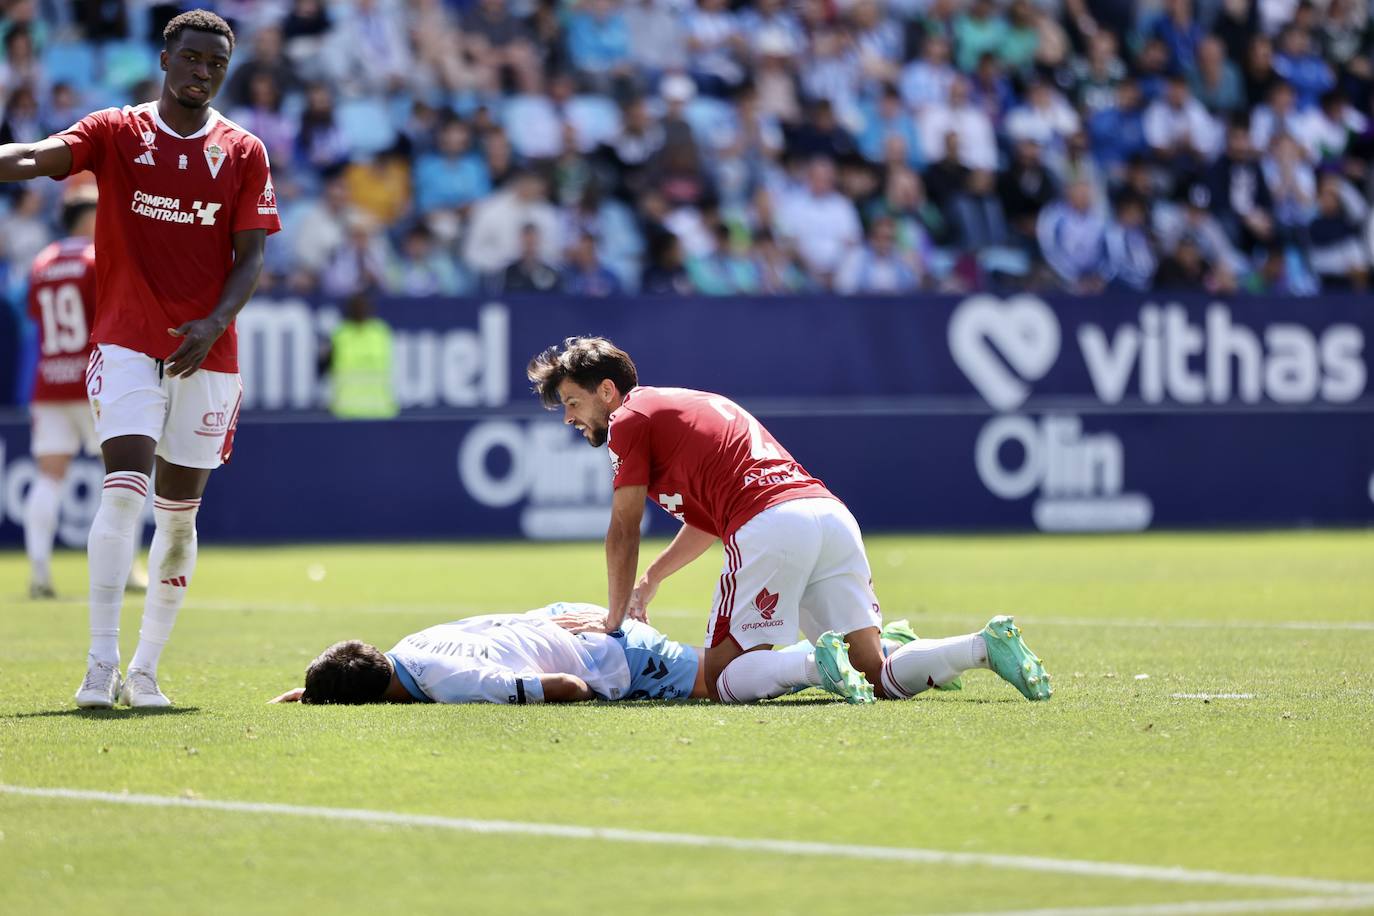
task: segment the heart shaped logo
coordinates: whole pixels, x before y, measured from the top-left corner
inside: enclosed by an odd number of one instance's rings
[[[948,344],[954,361],[986,401],[996,409],[1005,411],[1019,408],[1031,394],[1029,383],[1043,378],[1058,357],[1061,341],[1059,323],[1054,313],[1044,301],[1033,295],[1021,294],[1004,301],[989,295],[977,295],[964,300],[953,312],[947,330]]]

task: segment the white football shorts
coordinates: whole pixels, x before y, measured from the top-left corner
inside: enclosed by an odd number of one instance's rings
[[[762,645],[790,645],[798,639],[799,630],[812,640],[829,629],[845,634],[869,627],[881,627],[881,611],[871,581],[871,573],[858,524],[841,501],[826,498],[808,498],[784,502],[764,510],[724,541],[725,562],[716,592],[713,614],[706,635],[706,646],[714,646],[732,637],[744,651]]]
[[[84,400],[34,401],[30,408],[32,426],[30,452],[35,457],[54,455],[75,455],[82,452],[93,455],[99,453],[99,441],[96,437],[89,403]]]
[[[160,360],[118,345],[98,344],[92,352],[87,372],[87,387],[96,433],[101,443],[118,436],[135,435],[147,436],[157,441],[156,455],[173,464],[190,468],[215,469],[229,458],[242,397],[240,374],[198,370],[187,378],[166,376]]]

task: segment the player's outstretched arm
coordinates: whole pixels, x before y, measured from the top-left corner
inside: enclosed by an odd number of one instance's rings
[[[631,618],[643,621],[648,621],[647,608],[662,581],[699,557],[718,540],[714,535],[700,529],[684,524],[668,547],[653,561],[640,578],[632,592],[628,612]]]
[[[234,264],[227,276],[219,301],[209,316],[167,330],[170,335],[182,339],[180,346],[166,361],[167,374],[173,376],[188,376],[200,368],[214,343],[224,332],[251,297],[256,287],[263,267],[266,233],[265,229],[248,229],[233,234]]]
[[[70,172],[72,164],[72,153],[67,143],[57,137],[51,137],[32,143],[13,143],[0,146],[0,181],[9,182],[42,177],[64,177]]]
[[[614,491],[611,517],[605,543],[607,565],[609,600],[606,627],[609,632],[619,628],[625,617],[636,577],[640,540],[640,531],[647,492],[647,485],[621,486]]]
[[[299,702],[301,697],[305,691],[305,687],[297,687],[282,694],[268,701],[269,704]]]

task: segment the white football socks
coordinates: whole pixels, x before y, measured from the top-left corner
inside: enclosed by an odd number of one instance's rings
[[[764,650],[745,653],[729,663],[717,680],[717,691],[722,702],[749,702],[777,697],[801,687],[820,686],[821,680],[814,658],[814,652],[788,651],[779,652]]]
[[[88,536],[89,593],[90,655],[91,659],[119,665],[118,643],[120,615],[123,593],[132,565],[139,531],[139,521],[148,491],[149,476],[138,472],[123,471],[106,474],[99,506]]]
[[[32,582],[40,584],[49,583],[51,578],[51,560],[58,521],[63,482],[40,473],[35,478],[30,487],[24,507],[24,532],[26,552],[30,563]]]
[[[967,669],[988,667],[987,647],[980,632],[967,635],[940,639],[918,639],[901,647],[884,661],[881,678],[883,686],[889,697],[905,699],[931,688],[949,683]]]
[[[154,497],[155,530],[149,554],[149,582],[140,632],[140,639],[129,669],[140,669],[155,675],[162,651],[169,639],[178,613],[184,601],[197,559],[197,535],[195,521],[200,503],[200,499],[178,500]]]

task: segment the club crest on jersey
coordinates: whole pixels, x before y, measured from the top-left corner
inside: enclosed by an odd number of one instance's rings
[[[188,166],[188,158],[184,153],[178,156],[178,170],[186,170]]]
[[[275,194],[270,177],[269,177],[262,193],[259,198],[257,205],[257,211],[259,215],[276,215],[277,213]]]
[[[216,178],[226,158],[225,152],[218,144],[212,144],[204,149],[204,153],[212,178]]]

